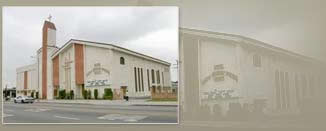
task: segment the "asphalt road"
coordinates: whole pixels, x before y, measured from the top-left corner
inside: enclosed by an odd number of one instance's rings
[[[133,106],[101,105],[79,104],[66,104],[44,103],[24,104],[4,103],[3,116],[4,123],[155,123],[177,123],[178,118],[177,107],[169,106]]]

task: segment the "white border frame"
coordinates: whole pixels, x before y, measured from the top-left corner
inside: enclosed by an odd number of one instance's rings
[[[2,6],[1,11],[2,9],[2,17],[3,15],[4,13],[3,9],[5,8],[12,7],[86,7],[84,8],[91,7],[108,7],[106,8],[115,7],[127,7],[146,8],[164,8],[168,7],[173,8],[171,7],[177,8],[177,13],[178,17],[177,21],[178,25],[177,32],[177,40],[178,46],[177,44],[178,56],[178,77],[177,75],[178,81],[178,99],[177,104],[178,102],[177,109],[177,123],[5,123],[4,120],[4,106],[3,95],[3,91],[1,92],[2,94],[2,99],[1,97],[2,103],[2,113],[1,120],[2,118],[1,124],[4,125],[86,125],[84,124],[91,125],[179,125],[180,123],[180,48],[179,50],[180,40],[180,27],[180,8],[177,6]],[[3,53],[3,36],[2,38],[2,42],[1,49],[2,53]],[[0,70],[2,70],[1,75],[3,79],[3,69]],[[4,17],[3,17],[2,18],[2,28],[3,26],[3,21]],[[3,89],[3,86],[1,85],[1,89]],[[1,65],[3,65],[3,62],[1,62]],[[3,30],[2,32],[2,37],[3,35]],[[3,55],[2,54],[2,58],[3,58]],[[2,81],[1,84],[2,84],[3,81],[1,80]],[[1,66],[2,68],[4,67],[2,66]]]

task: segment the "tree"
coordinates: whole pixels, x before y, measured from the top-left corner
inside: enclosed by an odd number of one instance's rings
[[[94,98],[97,99],[98,99],[98,90],[96,89],[94,89]]]

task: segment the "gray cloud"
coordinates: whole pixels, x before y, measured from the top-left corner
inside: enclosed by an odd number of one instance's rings
[[[174,63],[178,56],[178,39],[177,41],[178,15],[177,8],[165,7],[78,7],[5,7],[3,11],[3,53],[4,59],[3,63],[4,73],[4,80],[12,85],[15,85],[16,73],[16,68],[24,65],[33,63],[34,59],[30,57],[36,55],[36,50],[41,47],[42,39],[42,29],[43,23],[49,14],[53,15],[52,20],[55,24],[57,28],[57,45],[60,47],[71,38],[102,42],[111,43],[144,53]],[[177,71],[172,69],[172,80],[177,80]],[[156,48],[158,46],[161,48]]]

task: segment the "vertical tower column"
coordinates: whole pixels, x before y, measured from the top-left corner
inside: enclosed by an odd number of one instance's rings
[[[42,66],[41,72],[41,76],[42,95],[42,99],[48,99],[48,84],[52,82],[50,81],[48,81],[48,75],[50,75],[51,70],[49,66],[51,66],[52,65],[48,62],[50,61],[51,63],[51,58],[47,58],[52,55],[50,54],[49,54],[53,47],[54,49],[56,42],[56,30],[55,26],[52,22],[46,21],[45,21],[43,26],[42,41],[42,59],[41,68]],[[51,50],[48,49],[52,48],[51,49]]]

